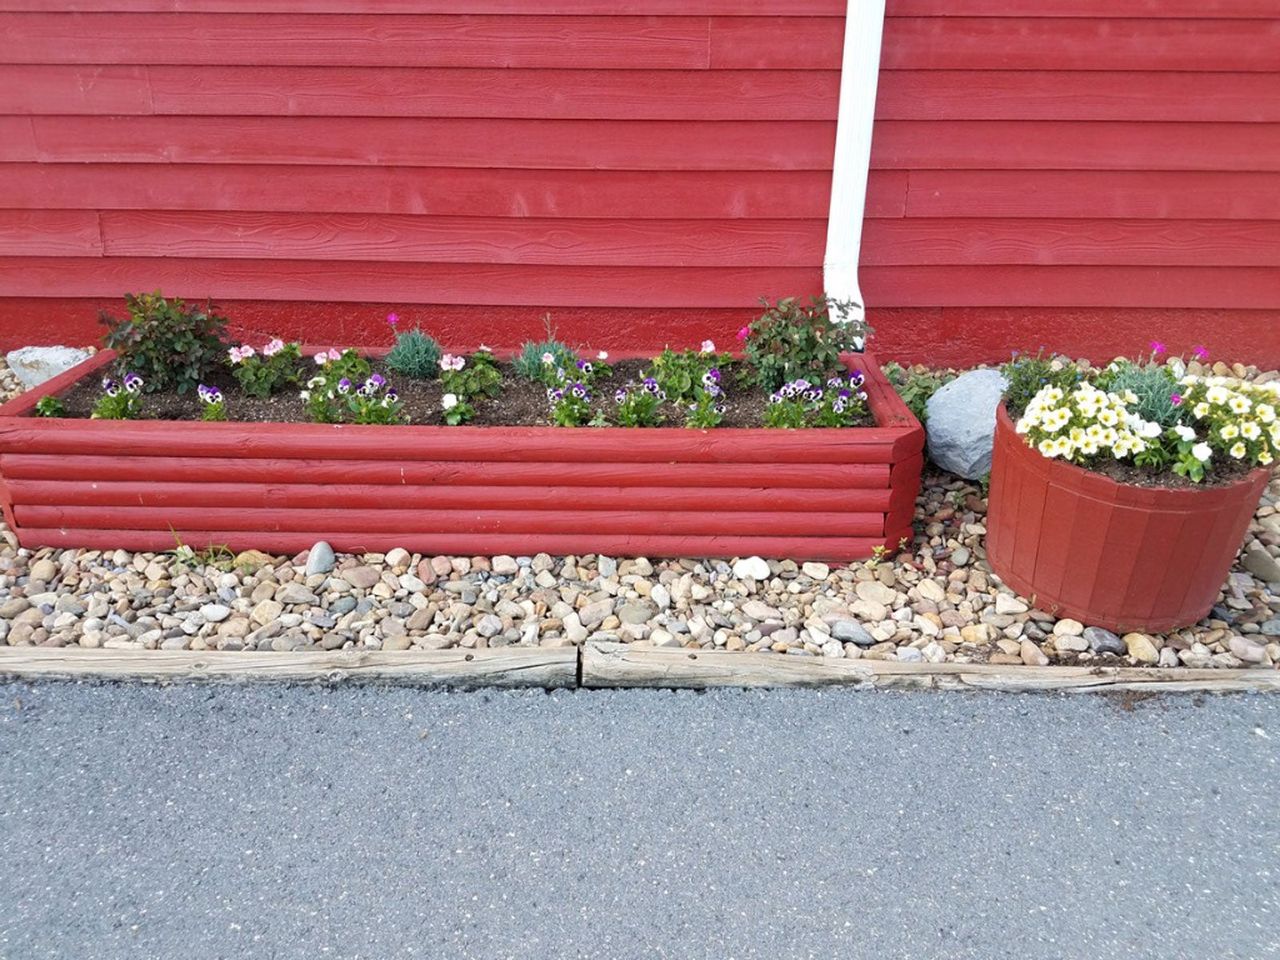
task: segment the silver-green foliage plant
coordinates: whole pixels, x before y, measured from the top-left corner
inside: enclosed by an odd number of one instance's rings
[[[396,332],[395,344],[387,356],[386,363],[388,368],[407,377],[424,380],[436,378],[440,371],[439,365],[442,354],[442,347],[434,338],[415,327],[412,331]]]
[[[1108,391],[1122,396],[1130,392],[1137,397],[1136,403],[1127,404],[1128,409],[1148,421],[1153,421],[1168,429],[1180,422],[1182,412],[1173,399],[1180,391],[1172,371],[1168,367],[1154,363],[1139,365],[1126,360],[1118,360],[1098,378],[1098,385]]]

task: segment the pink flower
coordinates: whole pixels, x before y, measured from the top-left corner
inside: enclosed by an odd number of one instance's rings
[[[461,356],[457,356],[450,354],[445,354],[439,362],[441,369],[445,371],[457,371],[462,369],[465,365],[465,358]]]
[[[1206,361],[1209,357],[1209,351],[1202,345],[1196,345],[1193,349],[1193,354],[1199,361]]]
[[[393,312],[387,315],[386,321],[388,325],[394,328],[399,323],[399,316]]]
[[[314,361],[316,365],[321,366],[327,363],[329,358],[326,353],[322,351],[314,355]]]
[[[269,358],[284,349],[284,345],[283,341],[277,338],[272,340],[262,348],[262,355]]]
[[[334,361],[341,359],[342,353],[335,348],[330,348],[327,352],[327,360]]]
[[[231,348],[228,352],[229,359],[232,364],[237,364],[254,356],[255,352],[251,346],[245,345],[244,346]]]
[[[1175,406],[1181,405],[1183,399],[1181,395],[1175,393],[1171,395],[1170,399],[1171,403]]]
[[[1157,340],[1153,340],[1150,344],[1150,349],[1154,355],[1161,355],[1166,352],[1166,348],[1165,344]]]
[[[749,326],[744,326],[737,332],[737,339],[741,342],[746,341],[750,334],[750,330]]]
[[[714,353],[716,349],[714,341],[707,339],[702,342],[701,347],[701,353]]]

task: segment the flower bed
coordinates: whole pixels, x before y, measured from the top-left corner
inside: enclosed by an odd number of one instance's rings
[[[923,430],[867,354],[858,356],[875,428],[755,429],[489,427],[66,419],[33,417],[41,397],[64,394],[86,378],[100,378],[115,358],[109,350],[0,408],[0,473],[4,514],[23,547],[68,546],[154,550],[214,544],[292,554],[323,538],[339,550],[358,552],[403,547],[420,553],[508,554],[601,552],[653,556],[761,556],[845,560],[867,557],[909,538],[922,461]]]

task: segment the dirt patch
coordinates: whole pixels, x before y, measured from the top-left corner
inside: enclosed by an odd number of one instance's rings
[[[476,413],[471,425],[504,426],[549,426],[549,407],[544,386],[520,376],[510,364],[500,364],[503,376],[502,391],[497,399],[481,399],[473,403]],[[245,396],[229,370],[220,370],[205,381],[224,392],[228,420],[247,422],[306,422],[305,409],[294,387],[267,398]],[[443,425],[441,401],[444,392],[439,380],[415,380],[388,370],[381,360],[372,360],[373,371],[381,374],[396,388],[410,423],[422,425]],[[722,368],[725,412],[721,427],[760,427],[768,399],[767,391],[743,381],[741,365],[730,364]],[[643,361],[623,361],[614,366],[609,376],[600,378],[593,389],[593,409],[613,421],[616,390],[641,379],[648,365]],[[193,394],[181,395],[170,389],[145,396],[143,419],[186,421],[200,420],[201,404]],[[88,417],[101,394],[100,379],[90,378],[75,385],[63,398],[67,417]],[[662,405],[662,426],[681,427],[685,425],[685,411],[672,401]],[[874,418],[868,414],[856,426],[875,426]]]

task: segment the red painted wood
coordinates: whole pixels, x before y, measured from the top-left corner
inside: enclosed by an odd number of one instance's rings
[[[510,118],[653,120],[835,120],[839,70],[636,70],[632,69],[562,70],[240,66],[184,66],[148,66],[149,109],[76,110],[85,113],[149,113],[205,116],[218,115]],[[78,71],[91,68],[72,66],[31,69]]]
[[[885,266],[964,264],[1218,266],[1280,266],[1280,221],[1031,219],[1001,218],[977,219],[868,219],[864,224],[861,262],[866,265]],[[112,250],[106,214],[103,219],[108,251]]]
[[[455,535],[413,532],[382,534],[336,530],[308,534],[243,531],[188,530],[177,533],[111,529],[24,528],[19,537],[25,549],[77,547],[104,550],[164,551],[173,549],[179,542],[193,547],[222,546],[238,551],[252,548],[290,556],[308,548],[317,539],[324,539],[340,553],[386,552],[398,546],[421,554],[528,555],[543,551],[556,555],[604,554],[623,557],[732,557],[755,556],[783,559],[800,558],[840,562],[870,558],[874,549],[885,545],[882,538],[809,537],[758,535],[714,536],[538,534],[470,534],[464,540]]]
[[[0,206],[12,208],[166,209],[346,213],[427,214],[442,216],[668,219],[825,218],[829,206],[830,172],[823,171],[611,171],[434,169],[284,165],[48,164],[6,164],[0,177]],[[869,180],[868,213],[874,216],[902,216],[906,206],[906,171],[876,171]]]
[[[56,65],[17,65],[0,63],[0,112],[11,114],[131,114],[152,112],[147,79],[147,68],[142,66]]]
[[[834,122],[805,121],[727,121],[714,124],[686,121],[609,121],[287,117],[153,117],[38,116],[22,121],[34,123],[38,159],[43,162],[235,163],[600,170],[830,170],[834,148]],[[0,146],[0,160],[30,159],[27,145]]]
[[[920,16],[946,17],[967,16],[994,17],[1042,17],[1061,18],[1074,17],[1091,18],[1106,17],[1171,18],[1265,18],[1275,15],[1273,0],[1048,0],[919,0],[887,0],[887,15],[893,17]]]
[[[1280,177],[1273,173],[1127,171],[913,170],[910,174],[911,189],[906,211],[908,217],[1009,217],[1107,219],[1219,219],[1280,220]]]
[[[1270,475],[1259,469],[1231,485],[1176,489],[1131,487],[1038,454],[1014,433],[1012,421],[1001,407],[997,420],[987,539],[988,558],[1001,580],[1046,611],[1121,632],[1136,630],[1162,632],[1200,620],[1214,603]]]
[[[201,212],[123,211],[101,213],[102,242],[108,255],[118,256],[397,261],[448,263],[491,263],[670,266],[802,266],[822,261],[826,235],[826,220],[613,220],[341,215],[296,215]],[[0,253],[19,253],[3,247],[5,219],[0,211]],[[33,250],[37,253],[69,252]]]
[[[11,63],[185,64],[190,63],[381,66],[609,68],[623,62],[636,69],[700,69],[708,66],[708,19],[677,17],[580,17],[424,15],[125,13],[67,15],[54,13],[0,13],[0,61]]]
[[[646,16],[661,15],[694,16],[721,15],[746,16],[787,14],[794,16],[844,16],[846,0],[539,0],[535,7],[526,0],[0,0],[0,11],[93,12],[281,13],[374,14],[496,14],[552,16]]]
[[[32,118],[23,116],[0,116],[0,161],[34,161],[37,157]]]
[[[863,293],[868,302],[884,306],[946,306],[960,299],[972,306],[1092,306],[1096,307],[1243,308],[1273,309],[1280,300],[1280,271],[1264,267],[1030,266],[985,265],[979,269],[969,266],[865,267],[861,272]]]
[[[882,68],[892,69],[1115,70],[1274,71],[1280,67],[1280,18],[1262,20],[1161,18],[1154,16],[1128,19],[1017,17],[933,17],[888,17],[884,28]]]
[[[621,487],[632,481],[636,470],[629,464],[576,464],[571,472],[558,463],[505,463],[499,471],[488,462],[398,462],[382,460],[260,459],[232,459],[166,456],[120,458],[109,456],[81,455],[76,462],[84,480],[99,484],[195,484],[238,484],[250,475],[260,484],[286,484],[341,485],[356,477],[366,486],[446,486],[492,489],[491,496],[500,497],[504,488],[531,485],[546,487]],[[715,488],[791,490],[814,493],[835,491],[857,503],[876,501],[889,486],[889,464],[724,464],[666,463],[652,467],[642,488]],[[25,481],[58,481],[66,476],[66,459],[57,455],[0,453],[0,477],[10,478],[14,486]]]
[[[842,63],[844,17],[821,18],[788,16],[771,18],[715,17],[710,22],[710,67],[716,69],[791,69],[838,70]]]
[[[1188,136],[1187,124],[1151,122],[979,121],[946,121],[922,122],[885,120],[876,122],[871,161],[876,168],[985,170],[1004,169],[1086,170],[1129,170],[1280,171],[1280,124],[1196,124],[1196,136]],[[43,150],[43,131],[37,122],[37,140]]]
[[[0,210],[0,256],[102,256],[103,248],[97,215],[90,211],[42,210]]]
[[[876,114],[882,120],[1022,120],[1236,122],[1280,122],[1280,91],[1273,75],[1263,73],[1149,72],[1132,71],[885,70],[880,73]]]
[[[821,292],[821,267],[726,268],[473,265],[287,260],[269,262],[202,259],[130,258],[79,259],[36,257],[0,258],[0,288],[12,296],[112,297],[122,291],[159,288],[171,295],[199,300],[217,293],[219,297],[338,301],[388,300],[463,304],[480,303],[536,306],[544,311],[554,306],[753,307],[779,290],[801,295]]]

